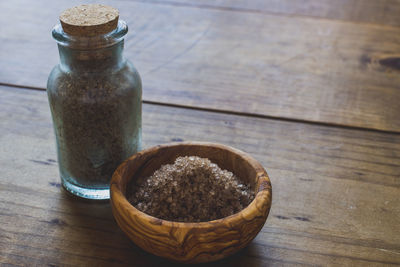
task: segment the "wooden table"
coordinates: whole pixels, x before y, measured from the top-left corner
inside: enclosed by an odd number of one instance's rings
[[[137,67],[143,78],[143,137],[145,147],[172,141],[193,140],[219,142],[247,151],[263,164],[270,175],[273,187],[273,202],[270,215],[262,231],[248,247],[236,255],[211,265],[236,266],[301,265],[371,266],[400,265],[400,3],[394,0],[382,1],[354,0],[281,0],[215,1],[176,0],[103,1],[120,9],[122,19],[127,21],[130,31],[126,39],[125,54]],[[56,44],[50,33],[61,11],[80,2],[74,1],[39,1],[18,0],[0,2],[0,172],[0,262],[7,266],[149,266],[176,265],[146,253],[134,245],[115,224],[108,203],[95,204],[70,198],[60,187],[53,131],[45,89],[47,77],[52,67],[59,61]]]

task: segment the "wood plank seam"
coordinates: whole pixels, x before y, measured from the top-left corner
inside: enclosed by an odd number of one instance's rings
[[[146,104],[150,104],[154,105],[179,108],[195,110],[212,112],[216,113],[234,115],[245,117],[252,117],[256,118],[267,119],[297,123],[301,123],[305,124],[331,127],[335,128],[344,129],[361,130],[371,132],[384,133],[400,135],[400,132],[380,129],[371,128],[332,123],[330,122],[314,121],[297,119],[293,118],[272,116],[268,115],[257,114],[244,112],[236,112],[234,111],[203,107],[199,106],[192,106],[180,104],[169,103],[146,100],[141,101]],[[13,87],[21,89],[27,89],[32,90],[45,91],[45,88],[30,86],[25,86],[6,83],[0,82],[0,86],[6,86]]]
[[[360,24],[370,26],[386,28],[398,29],[398,26],[387,25],[376,23],[356,21],[349,20],[328,18],[320,16],[310,15],[306,15],[291,13],[285,14],[287,13],[269,11],[249,8],[245,8],[222,6],[214,6],[209,4],[205,4],[181,3],[173,1],[148,0],[147,0],[121,0],[124,1],[128,1],[141,3],[148,4],[154,4],[167,6],[182,7],[194,8],[214,10],[220,11],[235,12],[251,13],[256,14],[263,14],[267,15],[292,18],[293,17],[305,18],[309,18],[317,20],[322,20],[336,22],[341,22],[355,24]]]

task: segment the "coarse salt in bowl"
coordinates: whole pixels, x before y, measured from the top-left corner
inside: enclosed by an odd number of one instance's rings
[[[197,263],[214,261],[228,256],[236,252],[250,243],[262,228],[267,218],[271,206],[272,194],[272,187],[268,176],[261,164],[249,155],[239,150],[220,144],[197,142],[183,142],[157,146],[140,152],[132,156],[120,165],[113,175],[110,190],[112,210],[117,223],[133,242],[143,249],[155,255],[175,261],[186,263]],[[128,187],[133,179],[150,176],[163,165],[173,163],[179,156],[196,156],[208,159],[223,169],[230,171],[239,177],[254,190],[255,198],[249,205],[242,210],[230,216],[215,220],[203,222],[178,222],[165,220],[151,216],[139,210],[129,203],[126,196]]]

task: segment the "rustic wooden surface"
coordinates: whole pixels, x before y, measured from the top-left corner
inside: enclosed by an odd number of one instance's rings
[[[354,4],[354,8],[344,8],[339,2],[331,5],[332,14],[324,9],[330,2],[309,1],[296,1],[295,5],[281,4],[269,5],[256,0],[246,1],[253,4],[240,4],[236,1],[219,1],[218,8],[187,3],[182,4],[166,1],[144,2],[121,0],[105,2],[120,9],[122,19],[126,20],[131,30],[127,37],[125,53],[136,65],[146,86],[143,95],[145,101],[171,104],[246,114],[375,129],[400,133],[400,114],[399,75],[400,28],[383,24],[387,16],[399,18],[397,5],[381,1],[371,4],[366,1],[349,1],[348,6]],[[77,1],[39,1],[17,0],[10,3],[4,0],[0,4],[3,14],[0,18],[0,25],[13,25],[0,28],[0,55],[0,82],[44,89],[49,71],[59,61],[55,41],[51,39],[50,31],[62,10],[78,3]],[[246,9],[243,5],[251,5],[255,8],[274,6],[289,11],[285,13],[255,12]],[[372,11],[380,12],[377,19],[364,24],[357,16],[369,19]],[[295,11],[304,2],[308,2],[308,12]],[[355,21],[343,20],[340,12],[349,13],[344,18],[353,17]],[[311,11],[322,13],[311,18]],[[295,9],[291,11],[285,5]]]
[[[112,178],[110,186],[110,201],[115,219],[120,227],[135,244],[152,254],[183,263],[203,263],[216,261],[232,255],[247,246],[263,228],[271,207],[272,193],[271,183],[267,173],[261,164],[248,154],[233,148],[224,145],[206,142],[198,142],[188,141],[159,145],[139,152],[132,156],[118,167]],[[208,159],[222,168],[230,171],[243,178],[246,183],[252,186],[256,197],[249,206],[237,213],[231,216],[210,222],[191,223],[173,222],[152,217],[140,211],[131,205],[127,199],[130,193],[130,184],[141,177],[149,177],[164,164],[172,164],[178,156],[196,156]]]
[[[253,242],[238,254],[217,264],[229,266],[255,266],[303,264],[310,265],[349,265],[372,266],[400,264],[400,236],[397,231],[400,220],[400,163],[400,135],[338,128],[249,117],[146,104],[143,111],[144,121],[143,136],[146,147],[173,141],[188,140],[210,141],[224,143],[249,153],[262,163],[269,173],[273,187],[273,204],[265,226]],[[72,199],[60,189],[53,132],[46,93],[42,91],[0,87],[0,119],[1,123],[0,184],[0,262],[18,265],[111,265],[154,266],[167,263],[142,251],[131,243],[117,226],[112,216],[109,204],[98,205]]]
[[[378,24],[396,26],[400,26],[400,18],[398,14],[400,11],[400,3],[396,0],[375,1],[363,0],[321,0],[317,1],[313,0],[252,0],[248,1],[232,0],[204,0],[200,1],[192,0],[141,0],[141,2],[160,3],[168,4],[178,6],[189,6],[201,8],[205,8],[224,9],[234,11],[242,11],[280,15],[287,15],[289,16],[296,15],[337,20]]]
[[[236,255],[208,266],[330,265],[335,266],[381,266],[400,265],[400,75],[400,21],[398,1],[340,0],[336,1],[298,0],[201,1],[187,0],[119,0],[102,2],[119,8],[130,29],[126,42],[125,55],[132,60],[142,74],[144,87],[143,134],[145,147],[174,141],[195,140],[223,143],[248,152],[263,164],[270,176],[274,191],[272,209],[265,225],[253,242]],[[58,51],[50,33],[61,11],[82,2],[39,0],[0,1],[0,83],[11,86],[0,86],[0,265],[39,266],[176,266],[171,263],[146,253],[132,243],[117,226],[108,203],[96,204],[80,201],[67,195],[60,187],[53,132],[46,94],[43,90],[50,70],[58,61]]]

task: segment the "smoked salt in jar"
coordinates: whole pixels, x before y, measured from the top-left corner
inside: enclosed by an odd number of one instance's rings
[[[119,19],[118,10],[108,6],[92,4],[78,6],[64,11],[60,17],[61,24],[56,25],[51,33],[57,42],[61,62],[52,71],[48,78],[47,91],[56,139],[59,168],[62,185],[69,192],[77,196],[88,199],[109,199],[109,183],[113,173],[119,164],[124,160],[141,149],[141,106],[142,88],[139,74],[131,63],[123,57],[124,37],[128,30],[126,23]]]

